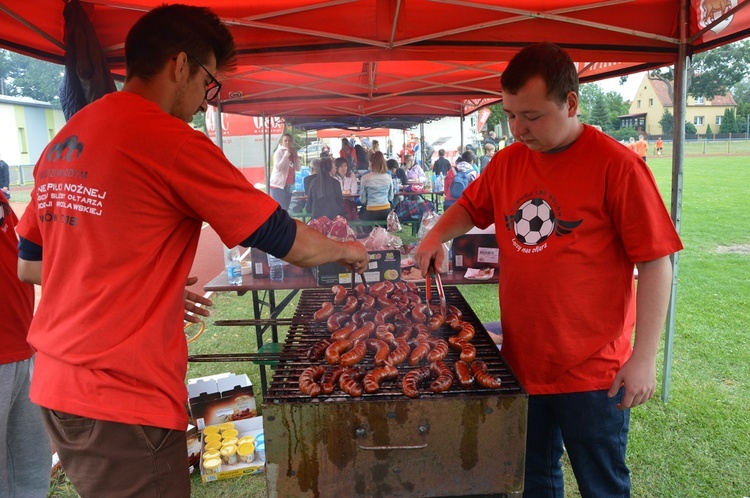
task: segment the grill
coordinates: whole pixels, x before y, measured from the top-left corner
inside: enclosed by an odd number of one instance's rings
[[[384,496],[459,496],[482,495],[519,496],[522,490],[525,450],[527,395],[469,305],[455,287],[445,287],[447,301],[463,312],[463,319],[475,327],[476,333],[472,343],[477,351],[476,358],[485,361],[490,373],[503,379],[501,389],[462,388],[456,383],[444,393],[432,393],[425,387],[418,398],[410,399],[402,393],[401,380],[406,372],[423,365],[412,366],[405,362],[398,366],[399,380],[383,382],[379,392],[355,398],[338,391],[312,399],[298,390],[298,378],[310,364],[305,356],[312,345],[331,336],[325,324],[313,321],[313,313],[333,297],[329,289],[303,290],[263,406],[268,496]],[[432,335],[445,339],[455,333],[445,326]],[[376,367],[369,352],[361,366],[368,370]],[[444,361],[451,366],[459,357],[452,348]]]

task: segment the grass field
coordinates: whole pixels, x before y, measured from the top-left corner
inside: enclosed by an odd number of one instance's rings
[[[706,156],[685,158],[682,227],[682,236],[685,247],[680,256],[674,348],[669,403],[661,402],[662,356],[658,359],[657,397],[632,411],[628,463],[632,471],[633,497],[726,498],[750,497],[750,320],[750,232],[746,214],[750,212],[750,156]],[[249,329],[216,327],[209,324],[204,335],[189,347],[192,354],[205,353],[255,351],[254,334]],[[266,495],[263,475],[205,484],[193,477],[193,497],[258,497]],[[461,289],[482,321],[496,321],[499,315],[496,285],[463,287]],[[252,314],[250,296],[214,295],[213,319],[246,318]],[[197,363],[189,366],[189,378],[229,371],[248,373],[255,384],[259,385],[257,367],[241,363],[218,364]],[[668,203],[671,180],[671,160],[650,158],[649,163]],[[54,483],[49,496],[76,497],[64,478]],[[566,497],[579,496],[567,468]]]

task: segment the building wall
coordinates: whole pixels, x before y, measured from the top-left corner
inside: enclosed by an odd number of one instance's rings
[[[12,166],[34,164],[52,138],[62,127],[66,123],[61,109],[55,109],[44,103],[29,103],[21,100],[3,96],[0,102],[0,153],[5,161]]]

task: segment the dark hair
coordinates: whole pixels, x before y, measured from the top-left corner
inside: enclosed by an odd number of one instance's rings
[[[395,159],[390,158],[392,159],[388,159],[386,163],[389,170],[394,170],[399,168],[399,162]]]
[[[204,64],[207,64],[211,54],[215,57],[217,72],[229,72],[236,68],[236,49],[233,37],[228,28],[214,12],[207,8],[174,4],[160,6],[148,12],[137,21],[128,32],[125,43],[126,72],[128,80],[137,77],[147,80],[159,73],[170,59],[182,51]],[[191,60],[191,75],[196,73],[200,68]]]
[[[438,150],[439,157],[440,155],[441,157],[445,155],[445,149],[442,149],[442,148]]]
[[[476,161],[476,156],[471,150],[467,150],[461,154],[461,160],[466,162],[472,164]]]
[[[368,155],[364,148],[358,144],[354,146],[355,154],[356,152],[356,157],[357,167],[360,169],[366,169],[368,162]]]
[[[572,91],[578,94],[579,82],[576,66],[569,54],[557,45],[549,42],[544,42],[525,47],[512,58],[501,77],[502,91],[515,94],[533,77],[540,76],[546,84],[548,97],[562,103],[566,102],[568,93]]]
[[[324,158],[320,158],[320,165],[318,173],[320,173],[318,174],[324,173],[328,176],[332,176],[331,171],[333,164],[330,157],[322,157]]]

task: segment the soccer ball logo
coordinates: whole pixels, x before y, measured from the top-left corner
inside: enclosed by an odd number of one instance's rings
[[[542,243],[553,233],[555,226],[555,216],[551,208],[547,202],[540,198],[534,198],[523,203],[514,215],[514,229],[517,239],[525,245],[534,246]]]

